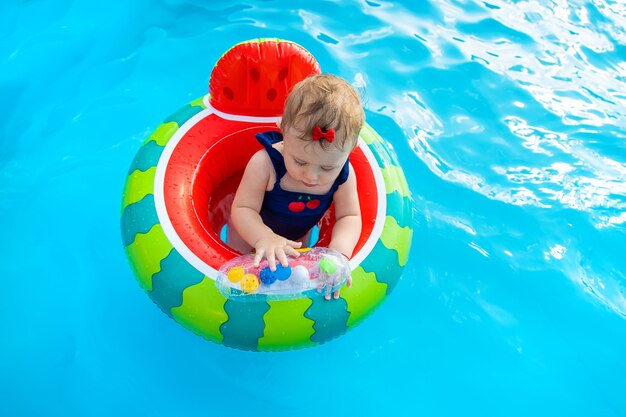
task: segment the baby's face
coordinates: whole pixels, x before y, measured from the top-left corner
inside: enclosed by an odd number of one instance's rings
[[[332,184],[338,176],[350,153],[350,149],[341,150],[332,144],[324,150],[317,141],[306,141],[299,139],[298,135],[291,128],[283,133],[284,143],[283,154],[287,171],[292,178],[302,183],[305,187],[313,189],[318,188],[323,188]]]

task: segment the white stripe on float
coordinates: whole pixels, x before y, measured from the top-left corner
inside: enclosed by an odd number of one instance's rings
[[[165,147],[158,162],[155,176],[154,189],[154,195],[155,205],[159,221],[167,238],[181,256],[195,268],[206,276],[215,279],[218,274],[216,270],[204,262],[193,252],[189,249],[176,232],[167,213],[164,196],[164,179],[167,166],[174,150],[185,134],[199,121],[213,113],[213,109],[204,109],[185,122],[174,134]]]
[[[282,117],[277,116],[267,117],[263,117],[240,115],[235,115],[227,113],[222,112],[216,109],[211,105],[209,101],[210,97],[208,94],[203,97],[203,104],[215,114],[226,120],[239,121],[255,123],[269,123],[273,122],[278,123]]]
[[[377,213],[373,229],[368,239],[361,249],[350,259],[349,264],[353,271],[373,250],[382,233],[386,215],[386,191],[382,172],[374,155],[360,136],[358,145],[365,155],[373,172],[376,184],[376,197],[378,202]]]

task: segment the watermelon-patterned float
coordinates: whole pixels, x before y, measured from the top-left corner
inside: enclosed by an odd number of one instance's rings
[[[123,195],[121,226],[123,245],[140,285],[164,312],[185,327],[211,341],[246,350],[272,351],[313,346],[334,339],[359,323],[382,302],[395,286],[407,261],[412,235],[411,199],[404,175],[390,146],[367,124],[361,130],[359,144],[349,157],[357,178],[362,217],[362,234],[349,263],[353,282],[350,288],[342,288],[340,299],[327,301],[321,296],[310,295],[287,299],[274,299],[270,296],[258,296],[254,302],[242,302],[224,295],[216,286],[218,271],[223,264],[239,255],[220,239],[220,232],[227,221],[233,197],[248,160],[261,146],[255,139],[256,133],[274,129],[281,114],[286,95],[295,84],[310,74],[319,73],[319,65],[310,53],[296,43],[280,40],[259,39],[235,45],[219,59],[211,75],[208,95],[191,102],[163,122],[139,149],[130,168]],[[332,206],[320,223],[317,247],[329,244],[334,219]]]

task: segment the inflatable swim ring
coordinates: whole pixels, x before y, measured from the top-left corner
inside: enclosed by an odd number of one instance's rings
[[[139,149],[131,165],[123,194],[121,224],[123,245],[139,284],[164,312],[185,327],[211,341],[244,350],[274,351],[313,346],[331,340],[357,325],[382,302],[395,286],[407,261],[412,235],[412,213],[410,193],[403,173],[390,146],[367,124],[362,128],[358,145],[350,156],[357,179],[363,221],[362,233],[349,264],[353,281],[351,288],[344,287],[338,300],[325,301],[321,296],[305,296],[293,299],[257,298],[256,302],[241,302],[223,295],[215,285],[220,265],[239,255],[220,240],[220,234],[247,161],[260,147],[255,138],[256,133],[276,128],[286,95],[292,86],[310,74],[320,72],[319,65],[310,53],[296,43],[274,39],[259,39],[235,45],[219,59],[211,74],[208,95],[191,102],[165,120],[147,139]],[[320,223],[318,246],[328,246],[334,219],[332,206]]]

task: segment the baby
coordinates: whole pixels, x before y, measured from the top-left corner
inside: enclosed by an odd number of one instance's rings
[[[335,223],[329,246],[350,258],[361,233],[361,217],[355,175],[349,164],[349,153],[357,146],[358,135],[364,122],[364,114],[358,94],[344,79],[328,74],[309,76],[296,85],[287,98],[283,115],[279,126],[282,133],[273,131],[258,134],[257,139],[265,148],[254,154],[247,165],[233,202],[228,230],[228,245],[243,253],[256,252],[255,261],[257,266],[263,257],[267,258],[271,270],[276,270],[276,260],[287,267],[287,255],[300,256],[296,249],[307,243],[312,227],[316,225],[333,202],[335,203]],[[339,291],[335,291],[333,298],[339,298]]]

